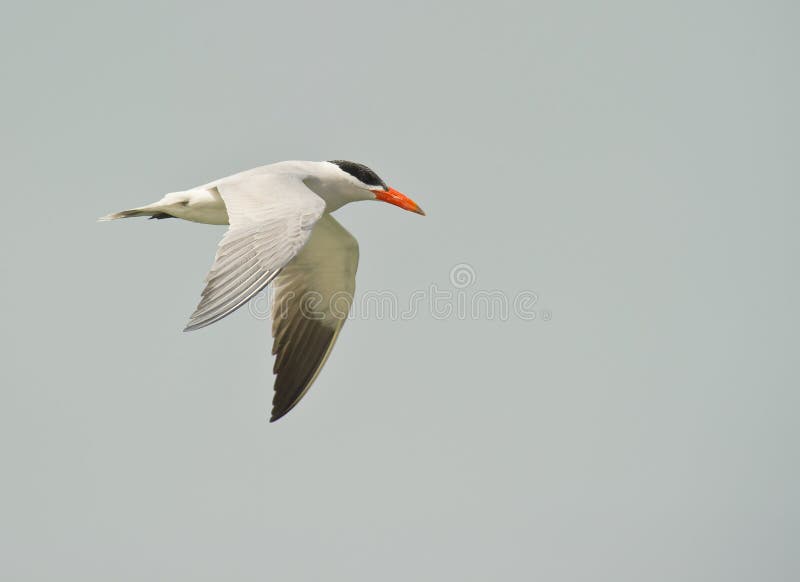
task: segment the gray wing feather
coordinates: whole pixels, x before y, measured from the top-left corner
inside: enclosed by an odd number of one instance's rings
[[[299,180],[284,176],[260,175],[247,180],[237,179],[229,184],[221,183],[216,186],[226,206],[230,220],[230,227],[220,243],[200,301],[184,331],[191,331],[207,326],[227,316],[243,305],[274,279],[285,265],[296,255],[309,239],[313,225],[323,215],[325,203]]]

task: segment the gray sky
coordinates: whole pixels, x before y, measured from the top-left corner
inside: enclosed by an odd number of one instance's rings
[[[11,580],[414,580],[683,581],[796,580],[800,575],[798,280],[798,3],[700,0],[667,2],[316,3],[17,3],[0,23],[3,80],[0,149],[5,187],[3,365],[0,369],[0,548],[0,578]],[[95,223],[95,217],[278,159],[336,159],[363,161],[428,211],[426,219],[382,204],[353,204],[336,216],[361,242],[358,291],[392,291],[401,301],[434,287],[470,298],[475,292],[536,293],[535,319],[441,316],[424,307],[414,318],[358,317],[348,323],[320,379],[297,408],[276,425],[266,422],[272,391],[269,325],[246,310],[197,333],[182,334],[224,228],[170,221]],[[456,289],[450,279],[456,265],[468,265],[469,285]]]

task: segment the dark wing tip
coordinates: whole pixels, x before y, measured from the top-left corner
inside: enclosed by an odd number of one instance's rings
[[[284,417],[290,411],[292,407],[287,408],[280,411],[277,406],[273,406],[272,412],[269,421],[270,423],[274,423]]]
[[[299,314],[298,318],[293,321],[291,325],[299,326],[294,335],[296,339],[278,347],[278,352],[274,368],[275,375],[273,405],[270,422],[274,422],[284,416],[299,403],[315,379],[329,352],[338,329]]]

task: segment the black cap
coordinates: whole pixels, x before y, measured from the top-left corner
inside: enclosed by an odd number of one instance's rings
[[[365,165],[355,162],[343,160],[330,160],[329,162],[337,165],[344,171],[348,173],[363,183],[376,188],[387,190],[388,186],[375,172]]]

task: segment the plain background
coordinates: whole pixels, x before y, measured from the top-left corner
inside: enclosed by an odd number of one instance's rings
[[[545,580],[685,581],[796,580],[800,577],[800,429],[798,425],[799,88],[796,2],[714,1],[433,3],[31,2],[7,7],[2,22],[2,300],[0,578],[11,580]],[[390,290],[403,297],[434,284],[447,289],[452,266],[466,262],[476,273],[475,290],[535,291],[552,320],[438,319],[425,310],[411,320],[365,318],[349,322],[324,372],[305,400],[278,424],[266,422],[272,390],[269,326],[243,311],[199,333],[181,334],[224,228],[171,221],[96,223],[95,218],[253,166],[285,159],[337,159],[363,161],[429,211],[426,218],[369,202],[344,208],[337,218],[361,240],[359,291]]]

